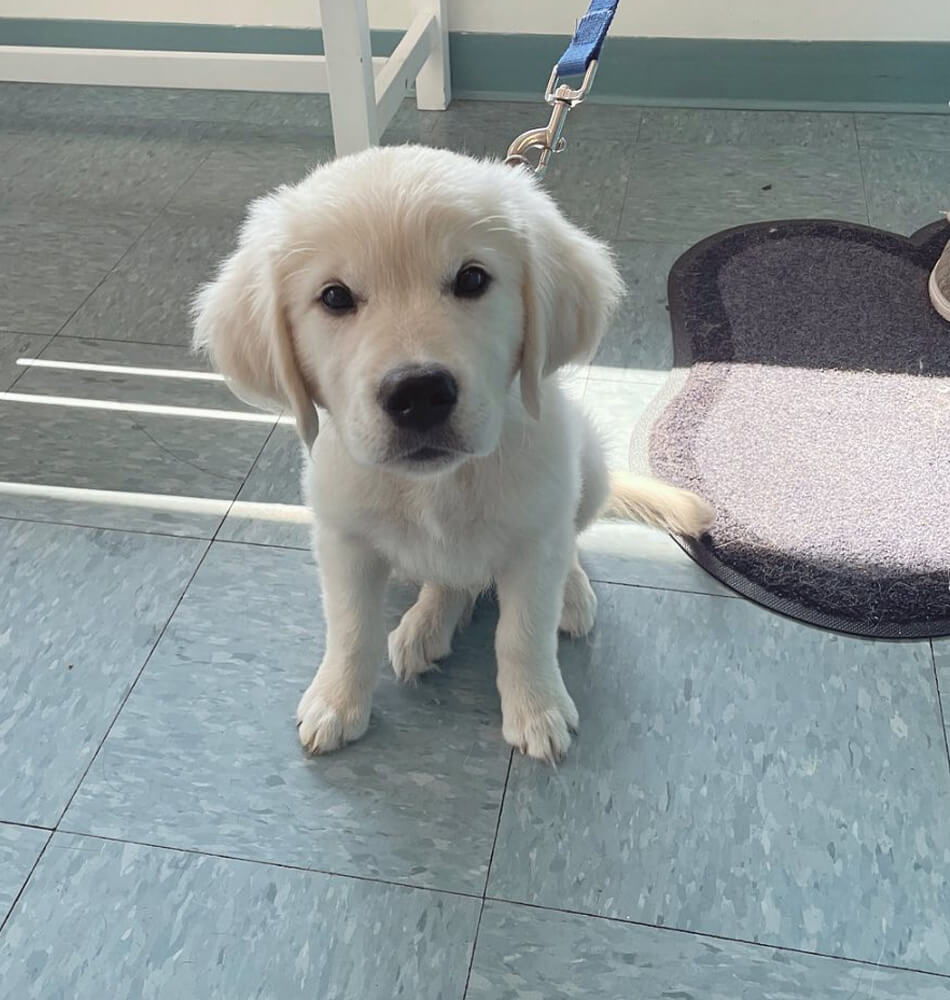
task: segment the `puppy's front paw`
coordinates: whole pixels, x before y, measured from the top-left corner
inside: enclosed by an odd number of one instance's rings
[[[323,690],[318,675],[301,698],[297,710],[298,734],[301,744],[310,754],[321,754],[330,752],[361,737],[368,727],[371,707],[371,697],[365,698],[353,691],[333,694]]]
[[[576,707],[565,689],[549,700],[528,695],[503,698],[503,736],[508,743],[526,755],[553,764],[562,758],[570,747],[571,739],[570,733],[577,730],[579,718]]]
[[[411,682],[422,674],[435,668],[436,662],[451,653],[451,640],[446,640],[438,623],[433,624],[417,605],[405,612],[399,624],[388,636],[388,653],[396,677],[403,682]]]

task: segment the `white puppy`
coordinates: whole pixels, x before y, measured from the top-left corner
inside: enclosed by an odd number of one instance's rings
[[[501,611],[495,643],[504,738],[533,757],[554,761],[566,752],[579,715],[558,671],[557,632],[585,635],[594,625],[596,598],[577,556],[575,535],[605,510],[687,535],[700,534],[712,521],[709,505],[690,493],[647,479],[608,480],[599,441],[551,377],[558,368],[592,354],[623,288],[607,248],[567,221],[527,171],[422,147],[378,148],[322,166],[297,185],[282,188],[252,204],[236,251],[197,299],[195,340],[240,394],[291,408],[312,455],[303,481],[317,524],[313,542],[323,588],[328,637],[323,662],[298,706],[299,738],[309,752],[326,753],[362,736],[368,726],[373,692],[385,651],[384,592],[391,571],[422,585],[418,599],[389,637],[389,655],[397,677],[410,682],[450,652],[451,639],[480,591],[495,586]],[[318,437],[315,404],[328,414]]]

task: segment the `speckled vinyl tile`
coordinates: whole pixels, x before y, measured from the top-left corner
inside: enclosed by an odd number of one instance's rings
[[[188,377],[205,370],[187,348],[57,338],[42,351],[43,366],[28,367],[9,396],[0,399],[0,413],[5,429],[4,447],[0,453],[0,516],[210,538],[222,521],[274,425],[276,417],[253,410],[233,397],[223,382]]]
[[[217,535],[218,539],[309,549],[311,543],[312,515],[303,506],[301,486],[302,470],[307,459],[294,426],[281,424],[275,429],[257,460]]]
[[[198,563],[206,543],[117,532],[0,520],[0,665],[4,692],[0,704],[0,820],[51,826],[58,820],[135,676],[141,668]]]
[[[793,623],[741,601],[624,587],[596,587],[600,602],[595,636],[562,651],[565,680],[580,710],[580,731],[571,753],[556,772],[516,758],[506,798],[488,891],[502,898],[940,973],[950,973],[950,824],[950,789],[928,643],[886,644],[846,638]]]
[[[627,291],[593,360],[598,375],[605,378],[634,373],[643,381],[649,380],[662,381],[672,366],[673,346],[668,307],[667,286],[670,268],[687,246],[686,241],[680,246],[634,241],[617,241],[612,245]]]
[[[235,1000],[241,998],[331,997],[335,1000],[445,1000],[462,997],[478,911],[477,900],[231,860],[58,834],[54,837],[0,939],[0,977],[5,995],[26,1000],[98,1000],[108,997],[148,1000]]]
[[[950,748],[950,640],[933,640],[933,648],[935,659],[936,673],[940,691],[945,730],[948,740],[948,748]],[[950,766],[950,749],[948,749],[948,766]]]
[[[640,141],[631,153],[630,178],[618,238],[668,243],[683,249],[704,237],[727,228],[756,221],[789,218],[831,218],[867,222],[867,211],[857,149],[829,145],[819,150],[792,146],[752,148],[748,146]]]
[[[28,83],[2,83],[0,87],[0,101],[3,121],[24,121],[40,128],[48,121],[59,123],[65,120],[106,123],[117,119],[123,123],[164,121],[173,122],[215,122],[246,121],[257,96],[249,92],[72,85],[68,86]]]
[[[55,335],[145,230],[149,218],[132,213],[71,211],[65,213],[55,209],[11,208],[0,198],[0,329],[50,336]]]
[[[12,332],[0,332],[0,391],[5,391],[11,387],[14,382],[24,374],[25,368],[17,363],[18,359],[37,356],[48,343],[50,338],[42,336]]]
[[[877,147],[889,147],[909,149],[950,151],[950,113],[924,115],[901,113],[860,113],[855,116],[858,140],[862,149]]]
[[[455,100],[445,112],[430,115],[431,124],[426,134],[429,144],[462,150],[477,155],[503,156],[511,142],[523,131],[548,124],[550,109],[540,97],[537,101],[519,102]],[[636,141],[643,112],[641,108],[618,105],[601,105],[585,103],[571,113],[566,131],[570,149],[583,142],[591,147],[607,142],[618,142],[628,146]]]
[[[728,146],[752,149],[791,146],[821,151],[828,148],[845,150],[852,153],[857,149],[853,116],[847,113],[652,107],[644,110],[639,140],[645,143],[689,144],[695,146]]]
[[[910,236],[919,228],[939,220],[950,208],[950,165],[947,151],[906,145],[862,147],[861,155],[871,224],[882,229]]]
[[[168,215],[184,216],[195,225],[206,219],[213,223],[243,219],[250,202],[284,184],[293,184],[301,180],[316,166],[333,159],[334,151],[332,139],[313,135],[307,137],[282,135],[272,138],[253,136],[246,138],[237,135],[214,144],[205,160],[181,187],[166,206]],[[238,229],[234,223],[235,238]]]
[[[124,119],[112,122],[76,117],[68,119],[8,126],[0,117],[0,158],[5,166],[0,181],[0,205],[42,209],[80,207],[91,214],[125,212],[149,216],[160,210],[209,154],[202,123],[172,123],[142,128]]]
[[[0,822],[0,923],[2,923],[50,836],[49,831],[30,827],[17,826]]]
[[[140,240],[77,311],[63,329],[63,334],[76,337],[190,346],[193,329],[190,310],[199,287],[214,276],[218,265],[235,247],[241,215],[236,212],[216,219],[186,217],[168,212],[155,219]]]
[[[671,931],[612,922],[586,916],[543,911],[489,901],[482,917],[467,1000],[575,1000],[578,996],[609,1000],[806,1000],[945,1000],[950,990],[948,981],[931,976],[703,937]]]
[[[390,668],[383,668],[369,732],[358,742],[334,754],[310,759],[300,748],[294,723],[295,706],[321,659],[324,631],[318,583],[309,553],[229,543],[215,543],[65,817],[64,829],[356,875],[372,876],[425,887],[480,893],[484,884],[510,754],[500,734],[500,714],[494,685],[493,610],[486,607],[457,641],[455,654],[414,688],[396,684]],[[408,606],[407,593],[397,591],[394,600]]]

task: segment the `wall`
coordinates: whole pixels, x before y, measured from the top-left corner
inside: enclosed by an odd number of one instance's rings
[[[796,0],[654,0],[621,0],[613,31],[617,35],[683,38],[737,38],[827,40],[895,40],[950,41],[950,0]],[[279,24],[285,26],[316,26],[319,22],[319,0],[274,0],[266,4],[256,0],[123,0],[0,0],[0,17],[48,17],[235,24]],[[450,0],[450,26],[453,31],[569,34],[587,0]],[[410,15],[412,0],[369,0],[370,19],[374,28],[404,28]]]

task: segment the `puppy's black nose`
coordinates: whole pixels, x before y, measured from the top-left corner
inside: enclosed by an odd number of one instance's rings
[[[456,380],[447,369],[435,365],[404,367],[392,370],[385,375],[380,385],[379,394],[380,403],[393,422],[399,427],[420,432],[424,432],[445,423],[457,403],[458,389]]]

